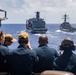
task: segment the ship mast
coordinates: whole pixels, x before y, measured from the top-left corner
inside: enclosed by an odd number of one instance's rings
[[[1,21],[7,19],[6,15],[7,17],[7,12],[4,10],[0,9],[0,12],[4,12],[5,16],[4,17],[0,17],[0,28],[1,26]]]
[[[65,14],[63,20],[64,18],[64,22],[66,22],[68,18],[68,15]]]

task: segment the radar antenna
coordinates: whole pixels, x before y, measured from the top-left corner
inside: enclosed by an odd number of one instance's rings
[[[69,19],[68,14],[67,16],[66,12],[62,19],[64,19],[64,22],[68,21],[66,20]]]

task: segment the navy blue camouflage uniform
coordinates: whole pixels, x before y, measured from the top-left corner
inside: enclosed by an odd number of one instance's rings
[[[8,60],[9,54],[9,49],[6,47],[0,44],[0,72],[8,72],[9,68],[9,64]]]
[[[76,54],[73,53],[72,50],[68,50],[70,51],[64,51],[64,53],[60,56],[54,60],[53,65],[54,63],[54,69],[57,70],[64,71],[68,71],[74,73],[76,75]]]
[[[28,49],[25,45],[20,45],[17,49],[12,51],[11,53],[10,51],[10,71],[11,75],[32,75],[33,65],[36,61],[36,53],[32,50]]]
[[[52,48],[51,48],[44,44],[45,45],[39,45],[37,49],[36,47],[34,50],[35,51],[37,56],[38,56],[39,59],[38,64],[37,62],[34,66],[34,70],[33,70],[35,73],[44,71],[45,70],[52,70],[53,68],[53,62],[54,58],[58,57],[59,56],[56,50]]]

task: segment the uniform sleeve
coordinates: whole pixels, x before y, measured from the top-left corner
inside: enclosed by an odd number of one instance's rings
[[[53,62],[53,69],[55,70],[59,70],[57,69],[58,67],[56,61],[57,57],[56,57]]]
[[[33,49],[32,52],[33,50],[33,55],[34,63],[37,63],[39,60],[38,56],[37,56],[35,51]]]

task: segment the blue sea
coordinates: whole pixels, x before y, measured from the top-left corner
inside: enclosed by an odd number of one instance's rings
[[[70,33],[72,32],[64,32],[60,30],[59,29],[60,24],[46,24],[46,26],[48,29],[48,30],[45,35],[47,35],[47,36],[49,40],[48,46],[49,46],[56,49],[58,52],[59,50],[59,45],[60,45],[62,40],[67,37],[71,37],[76,45],[76,32]],[[2,24],[2,27],[1,25],[0,30],[4,31],[6,35],[8,33],[9,33],[13,35],[14,38],[18,39],[18,34],[23,31],[26,31],[26,27],[25,24]],[[34,48],[36,48],[38,45],[38,39],[41,34],[35,34],[29,33],[31,43],[31,47]],[[18,44],[19,46],[18,42],[13,43],[10,47],[9,45],[9,48],[13,49],[17,48]],[[76,27],[76,24],[72,24],[73,27]],[[75,51],[75,53],[76,53],[76,52]]]

